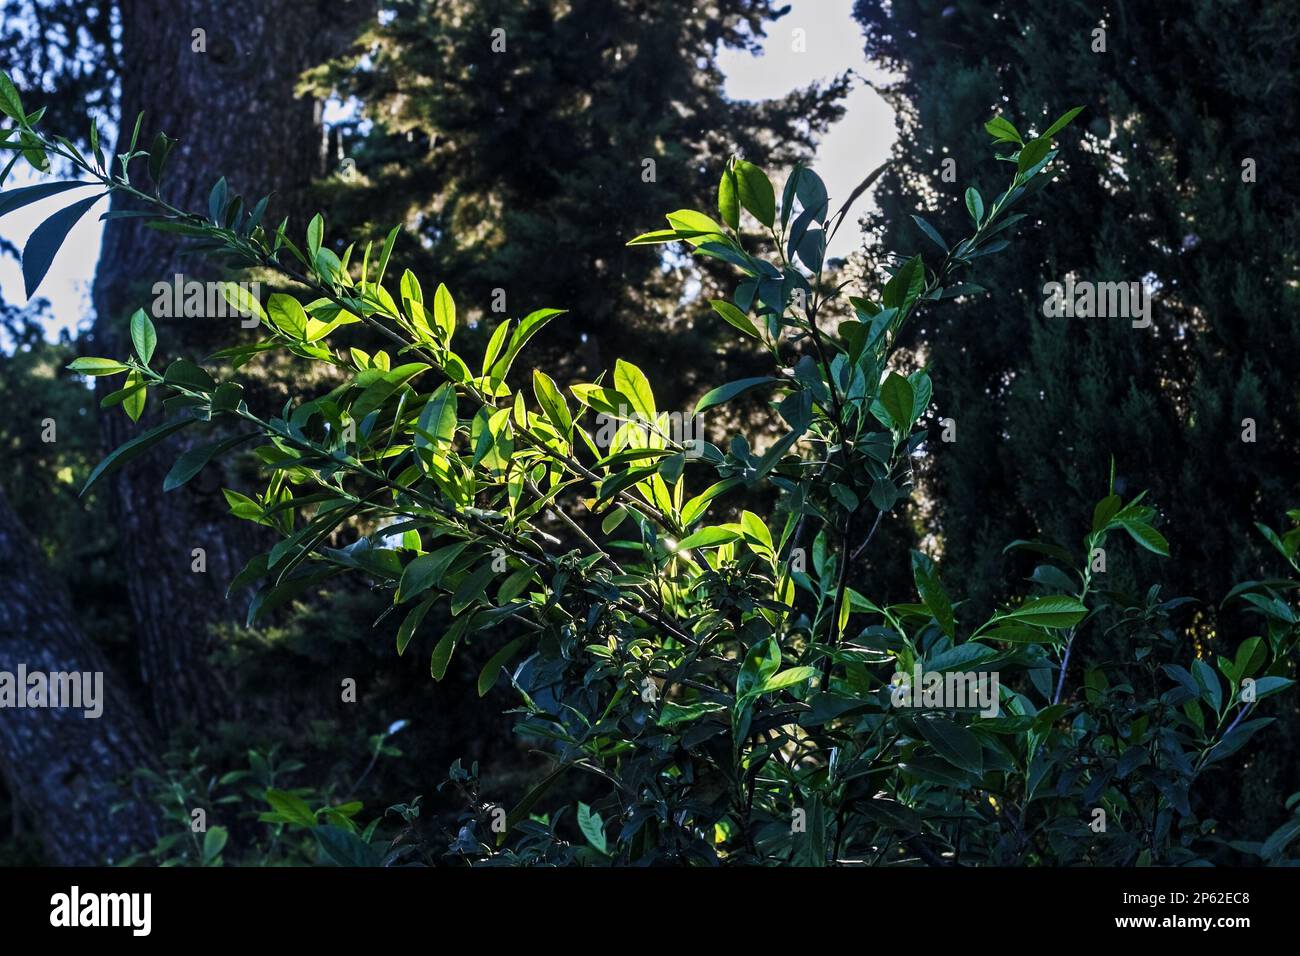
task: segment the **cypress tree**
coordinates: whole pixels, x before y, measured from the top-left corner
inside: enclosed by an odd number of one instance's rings
[[[1120,489],[1148,488],[1173,557],[1165,562],[1134,547],[1107,555],[1107,583],[1122,588],[1140,578],[1165,580],[1162,596],[1191,595],[1202,601],[1182,619],[1204,655],[1229,654],[1238,638],[1263,631],[1263,622],[1219,601],[1240,580],[1277,577],[1280,559],[1251,525],[1258,520],[1277,529],[1300,498],[1300,393],[1294,381],[1300,350],[1297,315],[1297,210],[1291,178],[1300,158],[1295,37],[1300,29],[1300,7],[1283,0],[1028,5],[1000,0],[899,3],[859,0],[854,11],[864,30],[868,57],[888,65],[900,77],[890,90],[901,133],[891,169],[878,189],[879,212],[870,223],[884,248],[928,250],[908,214],[924,215],[944,235],[958,235],[959,185],[993,172],[977,161],[988,139],[971,128],[970,117],[998,113],[1039,132],[1068,106],[1084,105],[1084,115],[1061,135],[1068,188],[1046,191],[1035,204],[1034,216],[1073,227],[1043,231],[985,261],[990,293],[963,298],[916,329],[913,343],[935,365],[935,417],[955,420],[956,442],[932,438],[924,482],[935,511],[925,530],[941,543],[946,572],[985,607],[1031,565],[1001,549],[1014,538],[1042,538],[1077,548],[1094,504],[1104,493],[1112,456]],[[1152,290],[1151,328],[1120,318],[1055,318],[1044,315],[1044,285],[1072,278],[1083,281],[1145,281]],[[1284,733],[1231,799],[1271,817],[1296,785],[1292,737]]]

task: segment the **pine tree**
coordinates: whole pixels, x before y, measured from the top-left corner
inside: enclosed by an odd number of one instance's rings
[[[637,362],[680,403],[692,397],[693,369],[713,368],[724,338],[706,304],[702,313],[682,306],[686,283],[723,275],[673,259],[662,266],[624,243],[674,208],[714,208],[718,169],[732,152],[772,168],[806,157],[816,136],[841,115],[847,78],[761,104],[727,100],[715,58],[721,46],[756,49],[765,27],[781,13],[770,0],[729,0],[702,6],[690,0],[526,0],[394,1],[348,57],[311,74],[317,94],[333,90],[360,98],[369,132],[339,155],[341,193],[328,201],[335,214],[361,226],[405,220],[425,246],[404,252],[415,271],[455,281],[459,309],[487,326],[547,305],[569,309],[550,355],[534,357],[543,366],[558,356],[593,375],[637,341]],[[733,361],[753,360],[737,349]]]
[[[1295,38],[1300,32],[1300,8],[1287,0],[1196,0],[1190,3],[1024,4],[999,0],[899,3],[859,0],[855,13],[866,34],[866,53],[901,76],[891,91],[901,133],[892,169],[880,186],[876,233],[895,224],[880,246],[938,253],[908,217],[923,214],[947,237],[963,207],[957,185],[986,175],[977,161],[987,141],[969,119],[994,112],[1039,131],[1066,107],[1085,106],[1081,119],[1061,135],[1069,188],[1046,191],[1034,215],[1074,227],[1044,231],[990,259],[983,273],[997,293],[964,298],[916,331],[914,342],[936,366],[935,417],[955,420],[956,442],[943,442],[933,430],[925,486],[938,505],[934,526],[948,572],[987,605],[1020,560],[1001,551],[1012,538],[1042,538],[1077,548],[1084,531],[1075,519],[1103,494],[1112,456],[1121,488],[1146,488],[1166,520],[1173,559],[1164,566],[1164,597],[1189,594],[1203,601],[1187,618],[1206,655],[1228,652],[1219,636],[1258,633],[1261,623],[1219,603],[1236,580],[1276,577],[1275,557],[1251,523],[1281,524],[1284,509],[1296,506],[1300,465],[1300,392],[1294,383],[1300,348],[1297,308],[1297,210],[1291,178],[1300,156]],[[1150,329],[1120,318],[1050,318],[1044,315],[1044,284],[1071,278],[1092,281],[1146,281],[1154,287]],[[1267,782],[1293,763],[1294,744],[1286,743],[1258,762],[1250,784],[1267,816],[1300,781]],[[1108,583],[1124,588],[1146,557],[1137,547],[1107,555]]]

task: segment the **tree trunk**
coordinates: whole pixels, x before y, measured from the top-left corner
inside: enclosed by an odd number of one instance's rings
[[[163,196],[182,209],[206,210],[208,193],[220,175],[249,206],[266,193],[276,193],[265,217],[274,226],[284,214],[294,214],[300,230],[311,180],[319,174],[323,157],[319,104],[293,94],[301,70],[341,51],[374,3],[285,0],[185,0],[160,11],[154,0],[121,0],[121,101],[118,152],[126,151],[138,111],[145,111],[140,147],[147,149],[158,130],[180,139],[164,176]],[[242,616],[225,598],[225,587],[255,550],[246,523],[231,520],[216,486],[197,482],[163,496],[161,482],[175,455],[162,450],[144,457],[113,479],[114,512],[124,540],[123,565],[138,633],[140,663],[154,718],[163,729],[184,721],[204,723],[237,713],[208,658],[213,648],[212,625]],[[180,257],[178,236],[141,228],[134,219],[108,221],[94,285],[96,355],[119,356],[128,353],[127,317],[138,307],[150,312],[153,285],[178,273],[197,280],[222,278],[193,257]],[[238,319],[156,319],[162,354],[200,360],[216,347],[231,344],[239,333]],[[109,449],[161,418],[155,408],[136,426],[117,409],[103,416],[103,437]],[[192,570],[195,549],[203,549],[204,571]],[[103,392],[121,386],[99,379]]]
[[[90,865],[116,862],[131,852],[147,849],[157,840],[158,810],[131,786],[130,775],[136,767],[153,766],[155,749],[150,728],[100,650],[75,625],[66,594],[51,587],[51,576],[0,490],[0,579],[6,583],[0,591],[0,671],[16,675],[21,665],[30,673],[102,673],[101,716],[88,718],[83,708],[0,708],[0,773],[28,819],[36,821],[50,861],[61,865]]]

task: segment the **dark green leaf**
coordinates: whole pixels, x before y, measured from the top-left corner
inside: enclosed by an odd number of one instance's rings
[[[194,422],[193,418],[185,417],[166,422],[151,429],[121,445],[100,462],[89,476],[80,493],[83,496],[102,478],[118,469],[173,433]]]
[[[137,354],[143,364],[148,365],[156,348],[157,336],[153,323],[142,309],[137,309],[130,318],[130,334]]]
[[[772,377],[765,376],[741,379],[713,389],[704,395],[699,401],[695,409],[695,415],[726,402],[749,390],[763,386],[778,383],[782,380]]]
[[[483,667],[478,677],[477,686],[479,697],[483,697],[495,684],[502,668],[512,659],[526,639],[521,637],[511,641],[493,655]]]
[[[83,216],[103,195],[98,195],[71,204],[45,220],[30,236],[23,251],[22,264],[26,296],[30,299],[48,272],[54,258],[69,232]]]
[[[922,734],[941,757],[960,769],[979,775],[983,774],[983,762],[982,747],[978,737],[969,730],[944,717],[929,717],[918,721]]]
[[[37,201],[73,188],[98,185],[97,183],[74,181],[52,181],[39,183],[29,186],[0,191],[0,216]]]

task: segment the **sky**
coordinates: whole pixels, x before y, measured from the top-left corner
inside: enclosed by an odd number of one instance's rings
[[[895,138],[891,109],[866,82],[885,79],[864,61],[860,29],[851,16],[852,0],[790,0],[791,13],[768,27],[761,56],[735,50],[722,50],[718,63],[726,78],[725,94],[734,99],[755,100],[774,98],[815,81],[825,81],[848,69],[859,74],[845,103],[846,116],[825,135],[811,164],[827,184],[834,211],[836,197],[845,198],[866,174],[886,158]],[[103,225],[98,218],[109,206],[106,198],[72,230],[36,295],[50,300],[52,319],[47,328],[50,336],[90,324],[89,288],[98,256]],[[29,205],[0,219],[0,236],[21,248],[34,228],[68,201],[65,195]],[[10,303],[26,304],[19,263],[11,255],[0,256],[0,289]],[[829,257],[844,256],[856,249],[859,237],[851,222],[868,208],[866,196],[848,224],[837,234],[828,251]],[[40,179],[25,164],[14,169],[5,185],[6,189],[27,185]]]
[[[733,99],[756,100],[774,98],[815,81],[826,81],[848,69],[858,74],[845,102],[846,114],[822,139],[811,165],[826,183],[833,211],[869,173],[887,158],[896,138],[892,110],[867,82],[883,82],[889,77],[865,61],[860,27],[851,16],[853,0],[788,0],[791,12],[768,27],[762,55],[755,57],[744,51],[723,50],[718,63],[726,78],[725,93]],[[864,196],[828,248],[828,257],[843,257],[858,248],[859,236],[852,223],[869,207],[869,196]],[[776,183],[778,197],[783,182]]]

